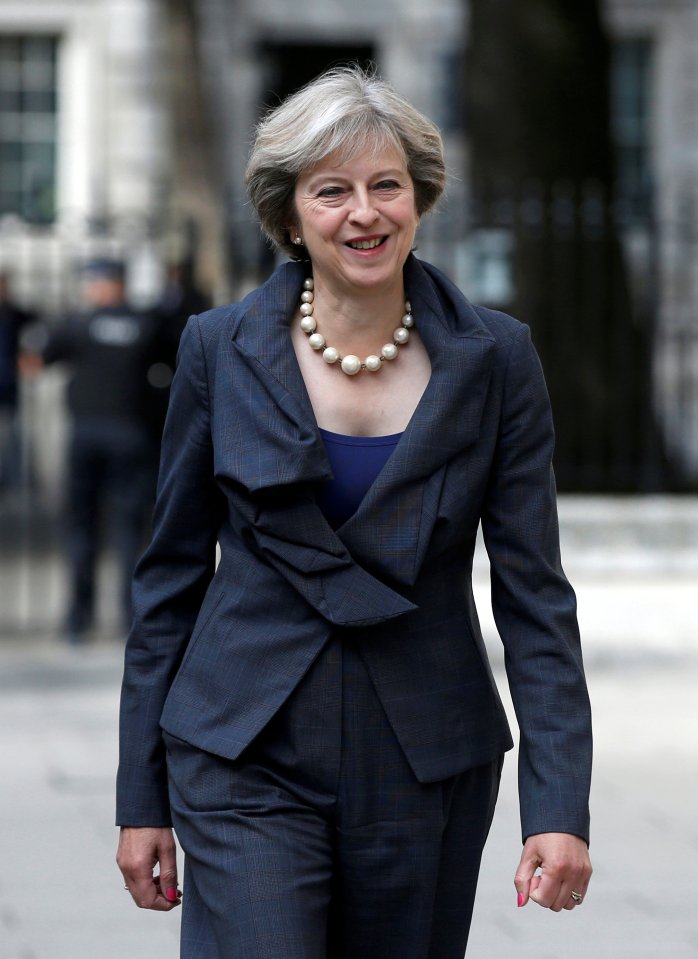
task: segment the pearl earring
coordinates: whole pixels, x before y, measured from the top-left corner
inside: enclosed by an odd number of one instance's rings
[[[297,235],[293,240],[292,242],[296,245],[302,245],[303,241],[301,237]]]

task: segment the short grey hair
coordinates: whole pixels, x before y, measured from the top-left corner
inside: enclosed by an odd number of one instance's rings
[[[414,185],[416,212],[420,217],[433,207],[443,192],[446,178],[442,139],[437,127],[375,74],[354,66],[334,68],[324,73],[290,96],[264,117],[258,126],[245,177],[248,194],[266,234],[279,249],[296,258],[303,249],[291,242],[289,227],[296,219],[294,194],[297,178],[333,153],[337,153],[344,162],[366,149],[379,150],[392,145],[403,154]]]

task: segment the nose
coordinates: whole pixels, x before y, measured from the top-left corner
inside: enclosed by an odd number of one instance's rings
[[[355,191],[353,197],[353,201],[349,216],[350,221],[360,226],[365,227],[372,225],[378,216],[378,213],[372,201],[369,191],[365,189],[360,189]]]

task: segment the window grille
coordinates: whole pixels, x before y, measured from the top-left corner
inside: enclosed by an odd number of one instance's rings
[[[0,214],[15,214],[29,221],[43,223],[53,221],[55,210],[57,89],[57,38],[50,36],[18,36],[0,34]]]

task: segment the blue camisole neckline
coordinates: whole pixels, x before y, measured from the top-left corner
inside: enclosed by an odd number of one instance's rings
[[[321,434],[333,474],[333,479],[318,484],[317,493],[318,504],[331,526],[336,529],[349,519],[359,507],[366,494],[388,460],[401,437],[401,433],[384,436],[352,436],[319,429]]]

